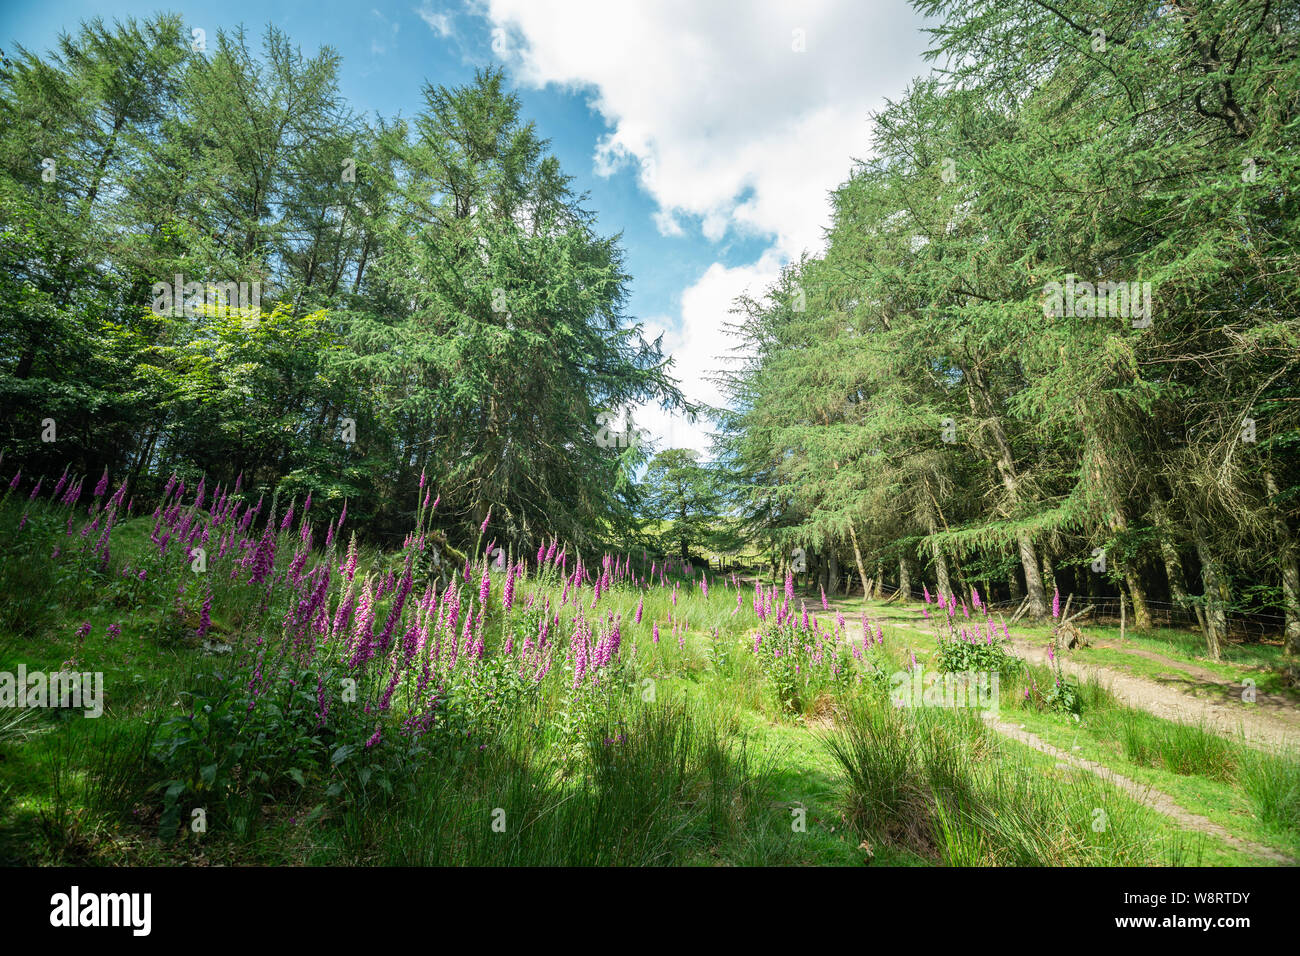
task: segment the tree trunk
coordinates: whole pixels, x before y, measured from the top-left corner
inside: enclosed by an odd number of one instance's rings
[[[936,579],[938,591],[946,596],[951,590],[951,586],[947,564],[944,556],[937,543],[932,543],[932,556],[935,566]]]
[[[1048,604],[1039,571],[1037,558],[1033,544],[1027,532],[1021,531],[1017,537],[1022,566],[1025,572],[1027,589],[1030,599],[1030,611],[1031,616],[1042,619],[1048,615]]]
[[[1131,566],[1130,562],[1125,562],[1125,579],[1130,600],[1133,610],[1133,631],[1149,631],[1152,626],[1152,622],[1145,592],[1139,575]]]
[[[1150,515],[1156,527],[1162,561],[1166,572],[1172,604],[1186,610],[1191,604],[1180,554],[1173,540],[1173,534],[1168,524],[1163,506],[1159,499],[1153,495],[1150,500]],[[1198,620],[1203,616],[1197,613]],[[1204,623],[1202,629],[1204,633]]]
[[[1300,561],[1298,557],[1295,539],[1287,525],[1281,510],[1276,503],[1280,492],[1271,469],[1264,472],[1266,491],[1269,498],[1274,528],[1278,541],[1277,550],[1281,576],[1285,621],[1284,642],[1287,653],[1292,659],[1292,670],[1300,666]]]
[[[849,523],[849,531],[857,569],[863,588],[863,595],[865,601],[869,596],[866,591],[867,583],[863,561],[858,541],[853,524]]]
[[[950,590],[949,571],[945,557],[937,542],[931,540],[930,544],[932,559],[934,565],[939,593],[946,596]],[[924,513],[928,532],[932,537],[937,531],[937,526],[931,501],[925,500]]]
[[[1131,561],[1125,560],[1122,568],[1133,610],[1133,625],[1135,631],[1150,630],[1152,625],[1145,592],[1139,574]],[[1109,520],[1112,533],[1121,534],[1128,529],[1127,521],[1120,506],[1116,504]]]
[[[978,415],[982,409],[994,447],[994,461],[1004,488],[1013,504],[1022,501],[1019,478],[1010,444],[981,369],[976,364],[965,370],[968,387],[968,398],[973,412]],[[1039,568],[1036,550],[1028,532],[1023,530],[1017,533],[1017,542],[1030,600],[1030,616],[1041,619],[1048,615],[1048,605]]]
[[[899,589],[902,593],[902,598],[905,600],[911,598],[911,587],[910,576],[907,558],[904,556],[899,558]]]
[[[1189,603],[1189,593],[1186,586],[1184,573],[1181,560],[1177,550],[1167,538],[1161,535],[1160,542],[1160,547],[1168,581],[1172,601],[1175,605],[1186,608]]]
[[[1118,462],[1109,455],[1107,442],[1097,421],[1086,409],[1079,407],[1078,412],[1083,423],[1086,440],[1084,467],[1091,476],[1093,484],[1101,491],[1107,511],[1105,519],[1112,536],[1122,536],[1129,530],[1123,499],[1116,486],[1116,476],[1124,470],[1122,460]],[[1116,562],[1126,585],[1132,605],[1135,631],[1150,630],[1151,621],[1145,590],[1134,561],[1125,560]]]
[[[1044,550],[1042,557],[1042,565],[1044,590],[1050,589],[1055,592],[1058,588],[1058,583],[1056,579],[1053,565],[1049,554]]]
[[[1210,656],[1215,661],[1221,660],[1221,648],[1227,632],[1225,604],[1226,587],[1222,579],[1219,565],[1198,527],[1194,532],[1196,549],[1201,563],[1204,598],[1205,635]]]
[[[841,581],[841,573],[836,551],[832,548],[829,552],[829,574],[827,592],[833,594],[838,591]]]
[[[161,429],[155,427],[150,430],[148,440],[140,447],[140,452],[131,472],[130,485],[133,489],[138,483],[139,477],[153,454],[154,448]]]

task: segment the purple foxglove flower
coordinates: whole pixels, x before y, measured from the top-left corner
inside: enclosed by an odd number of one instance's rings
[[[353,620],[352,644],[353,654],[349,663],[354,669],[368,661],[374,651],[372,630],[374,619],[373,594],[371,581],[368,576],[363,585],[361,597],[358,602]]]
[[[206,595],[201,610],[199,624],[196,634],[197,638],[201,640],[206,637],[211,625],[210,613],[212,600],[212,593],[210,589]]]
[[[515,578],[515,567],[512,563],[507,570],[507,574],[503,589],[502,603],[505,610],[510,610],[512,606],[513,601]]]
[[[252,572],[249,582],[251,584],[257,584],[266,580],[274,568],[275,548],[275,538],[268,526],[259,542],[252,558]]]

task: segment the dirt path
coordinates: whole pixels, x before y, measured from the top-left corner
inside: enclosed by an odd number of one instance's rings
[[[1044,741],[1021,726],[998,719],[992,712],[985,712],[986,722],[1000,733],[1055,758],[1061,763],[1093,773],[1140,802],[1171,818],[1182,826],[1216,837],[1235,848],[1254,856],[1285,864],[1295,863],[1291,858],[1271,848],[1241,839],[1210,819],[1186,810],[1178,804],[1167,794],[1136,782],[1099,763],[1066,752]]]
[[[1201,697],[1103,665],[1082,664],[1063,656],[1061,669],[1073,676],[1098,680],[1123,702],[1162,717],[1185,723],[1195,723],[1229,736],[1241,735],[1258,744],[1295,751],[1300,748],[1300,713],[1285,699],[1257,692],[1255,705],[1242,701],[1243,685],[1236,685],[1202,668],[1179,664],[1200,690],[1211,689],[1211,697]],[[1104,765],[1057,748],[1021,726],[998,718],[995,712],[984,713],[987,723],[1001,734],[1052,757],[1064,765],[1095,774],[1128,795],[1191,830],[1210,835],[1247,854],[1281,864],[1296,864],[1295,860],[1277,850],[1236,836],[1215,821],[1182,808],[1170,795],[1130,779]],[[1046,644],[1011,633],[1013,652],[1032,663],[1048,663]],[[900,619],[891,615],[879,623],[924,632],[928,630],[919,623]],[[834,607],[845,612],[850,621],[855,620],[860,607],[847,602],[833,601]],[[863,640],[861,624],[849,624],[850,639]]]
[[[1206,695],[1198,696],[1181,689],[1100,664],[1085,664],[1072,659],[1068,652],[1062,655],[1061,665],[1064,672],[1081,679],[1090,678],[1104,685],[1122,702],[1161,717],[1183,723],[1200,725],[1226,736],[1241,735],[1254,744],[1295,752],[1300,751],[1300,712],[1285,698],[1256,691],[1254,704],[1243,701],[1244,687],[1193,665],[1177,664],[1191,680],[1186,681]],[[1040,640],[1030,640],[1011,631],[1012,648],[1019,657],[1036,664],[1048,664],[1047,645]],[[886,625],[925,631],[916,623],[892,617],[882,620]]]
[[[1256,691],[1254,704],[1243,701],[1244,685],[1228,681],[1208,671],[1198,669],[1196,687],[1210,691],[1209,696],[1198,696],[1168,685],[1102,665],[1080,663],[1064,653],[1061,661],[1062,671],[1081,679],[1090,678],[1105,685],[1123,702],[1161,717],[1184,723],[1199,724],[1226,736],[1243,735],[1250,742],[1292,751],[1300,750],[1300,713],[1284,699]],[[1012,632],[1012,647],[1019,656],[1034,663],[1048,664],[1047,645],[1023,638]]]
[[[1271,706],[1266,710],[1254,710],[1240,700],[1242,688],[1204,670],[1196,676],[1220,688],[1223,695],[1210,698],[1196,697],[1162,684],[1099,665],[1085,665],[1063,658],[1062,670],[1073,675],[1102,681],[1119,700],[1162,717],[1186,723],[1199,723],[1230,736],[1242,733],[1254,742],[1295,750],[1300,739],[1300,716],[1284,701],[1275,701],[1284,711]],[[1239,838],[1209,818],[1187,811],[1166,793],[1138,783],[1097,762],[1061,750],[1019,725],[1000,719],[994,712],[985,712],[985,720],[1001,734],[1057,759],[1060,763],[1096,774],[1128,795],[1187,828],[1210,835],[1252,856],[1286,865],[1297,862],[1277,850]],[[1013,650],[1024,659],[1037,663],[1048,663],[1046,646],[1012,634]],[[890,619],[890,625],[916,630],[925,630],[912,622]],[[861,626],[852,630],[861,641]]]

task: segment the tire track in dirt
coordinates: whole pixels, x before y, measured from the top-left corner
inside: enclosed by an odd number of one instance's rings
[[[1284,854],[1269,847],[1239,838],[1225,828],[1206,817],[1188,811],[1175,802],[1171,796],[1150,786],[1140,784],[1100,763],[1065,752],[1019,726],[1001,720],[989,711],[984,713],[986,723],[1003,735],[1050,756],[1067,765],[1093,773],[1139,802],[1172,819],[1184,827],[1216,837],[1225,843],[1250,855],[1292,865],[1296,862]]]

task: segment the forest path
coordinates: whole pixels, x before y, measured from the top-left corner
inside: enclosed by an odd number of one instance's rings
[[[1079,662],[1066,652],[1061,654],[1061,669],[1070,676],[1098,681],[1125,704],[1180,723],[1199,725],[1226,737],[1242,736],[1249,743],[1300,753],[1300,712],[1287,698],[1256,690],[1253,704],[1243,699],[1247,687],[1203,669],[1181,663],[1165,684],[1108,665]],[[868,608],[868,617],[886,625],[929,633],[922,621],[910,619],[916,616],[916,605]],[[1024,660],[1037,664],[1049,664],[1047,643],[1018,633],[1013,626],[1009,631],[1013,651]],[[856,617],[862,605],[843,600],[832,602],[841,610]],[[1123,649],[1153,659],[1157,654]],[[850,630],[861,638],[860,624]]]
[[[1200,697],[1102,665],[1083,665],[1063,657],[1061,670],[1081,678],[1086,676],[1105,684],[1120,701],[1167,719],[1201,725],[1227,736],[1243,735],[1247,740],[1267,746],[1295,751],[1300,740],[1300,717],[1286,701],[1276,700],[1277,709],[1257,710],[1240,699],[1243,688],[1203,671],[1204,681],[1220,688],[1222,696]],[[1057,759],[1060,763],[1095,774],[1138,801],[1187,828],[1214,837],[1259,859],[1293,866],[1297,862],[1278,850],[1237,837],[1218,823],[1183,808],[1170,794],[1137,782],[1100,763],[1064,751],[1018,725],[1000,718],[996,712],[985,712],[986,723],[1001,734]],[[1036,663],[1048,664],[1047,647],[1039,641],[1018,636],[1011,630],[1013,650],[1021,658]],[[882,623],[927,634],[928,629],[903,617],[902,608],[889,608],[890,615]],[[861,624],[850,627],[849,634],[862,641]]]
[[[1062,657],[1062,670],[1079,678],[1089,677],[1108,687],[1116,698],[1128,705],[1177,722],[1197,724],[1226,736],[1242,736],[1248,741],[1271,748],[1296,751],[1300,742],[1300,713],[1285,699],[1257,691],[1255,705],[1242,700],[1243,685],[1235,684],[1202,668],[1181,666],[1186,675],[1194,678],[1196,689],[1210,696],[1200,696],[1105,665],[1085,664]],[[1017,724],[1002,719],[995,711],[983,714],[988,725],[1002,735],[1056,759],[1061,764],[1096,775],[1140,803],[1151,808],[1185,828],[1211,836],[1259,860],[1293,866],[1298,862],[1279,850],[1241,838],[1209,818],[1185,809],[1170,794],[1136,781],[1096,761],[1062,750]],[[895,606],[871,605],[866,610],[870,621],[927,635],[931,632],[917,617],[917,605]],[[1039,639],[1031,639],[1010,629],[1012,649],[1019,657],[1033,663],[1048,664],[1047,645]],[[844,612],[850,640],[862,641],[861,603],[850,599],[829,599],[831,610]]]
[[[1246,685],[1226,680],[1206,670],[1197,670],[1192,680],[1181,674],[1169,676],[1171,680],[1180,681],[1187,689],[1134,675],[1112,667],[1073,660],[1066,652],[1061,658],[1062,671],[1081,679],[1090,678],[1103,684],[1120,700],[1129,705],[1180,723],[1198,724],[1225,736],[1242,736],[1249,742],[1294,752],[1300,749],[1300,713],[1284,698],[1255,690],[1255,702],[1245,702]],[[1033,663],[1048,664],[1047,645],[1017,635],[1012,628],[1011,641],[1017,655]],[[1191,673],[1191,668],[1180,666],[1182,671]]]

